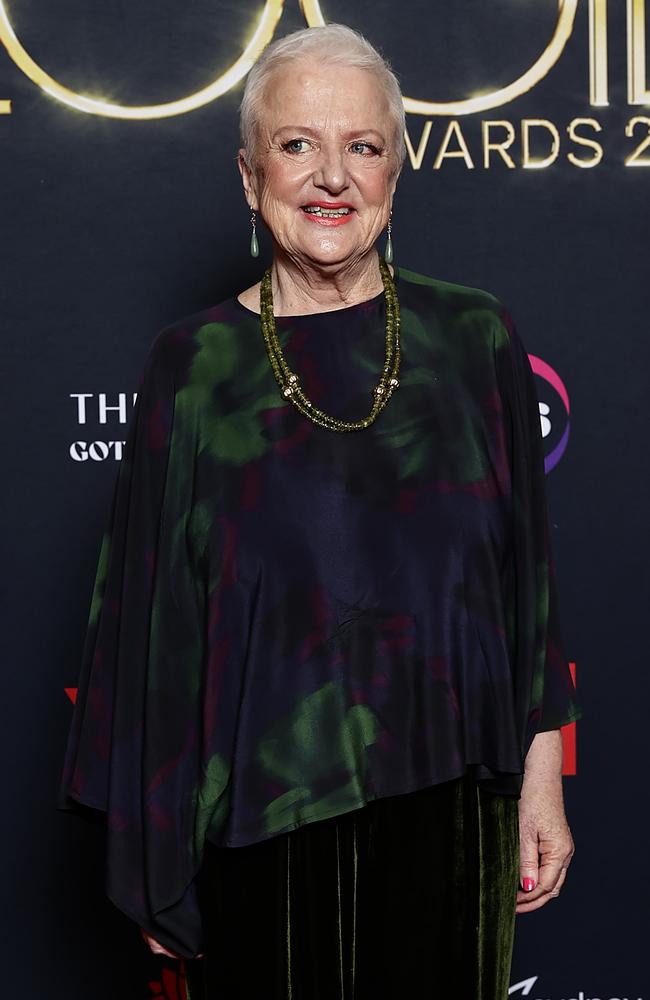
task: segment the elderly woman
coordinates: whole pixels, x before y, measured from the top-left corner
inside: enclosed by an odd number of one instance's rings
[[[62,789],[62,806],[81,804],[107,813],[107,894],[139,926],[153,950],[200,960],[204,981],[190,993],[216,1000],[318,1000],[436,996],[492,1000],[506,998],[516,913],[529,912],[560,893],[573,849],[562,800],[560,727],[579,716],[559,634],[546,502],[538,405],[527,354],[507,312],[490,293],[391,267],[391,205],[404,154],[404,113],[399,87],[389,67],[365,39],[341,25],[296,32],[268,47],[249,75],[242,103],[239,165],[252,222],[251,253],[257,257],[256,219],[261,216],[273,239],[273,260],[260,282],[219,305],[174,324],[157,335],[146,361],[99,562]],[[375,244],[388,226],[385,258]]]

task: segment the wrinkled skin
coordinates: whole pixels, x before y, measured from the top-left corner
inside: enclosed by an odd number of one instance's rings
[[[349,67],[320,65],[301,60],[278,70],[267,92],[257,129],[256,149],[240,152],[238,160],[248,205],[261,215],[273,239],[273,277],[274,309],[277,315],[336,309],[373,296],[382,290],[375,243],[388,221],[398,174],[398,154],[388,101],[374,73]],[[304,211],[312,203],[350,206],[344,224],[333,224]],[[240,295],[241,303],[259,312],[259,283]]]

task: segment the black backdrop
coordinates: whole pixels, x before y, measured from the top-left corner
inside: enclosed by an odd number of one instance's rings
[[[137,1000],[179,996],[172,972],[147,955],[135,928],[102,897],[101,831],[54,810],[71,705],[64,689],[75,686],[97,555],[136,381],[150,343],[160,327],[245,287],[259,276],[261,264],[248,258],[248,214],[236,171],[238,83],[214,101],[188,113],[128,120],[79,110],[42,91],[8,31],[5,15],[31,58],[71,92],[97,95],[123,106],[170,102],[199,90],[231,64],[252,34],[263,3],[213,0],[11,0],[0,4],[0,101],[0,148],[3,461],[3,757],[2,886],[3,996]],[[561,54],[534,85],[510,99],[407,115],[411,148],[395,199],[394,242],[399,264],[445,279],[487,288],[506,302],[536,363],[549,466],[548,483],[565,636],[586,717],[577,725],[577,775],[565,777],[566,804],[578,849],[561,899],[518,920],[511,994],[539,1000],[648,1000],[648,796],[643,753],[649,689],[646,629],[648,468],[645,434],[650,300],[647,255],[650,151],[641,148],[650,128],[650,94],[644,92],[644,0],[512,0],[323,1],[323,15],[359,28],[392,59],[407,95],[437,103],[495,91],[522,76],[552,42],[558,21],[578,7]],[[306,23],[296,0],[286,0],[275,37]],[[509,136],[510,148],[484,159],[484,132],[494,140]],[[636,91],[628,89],[628,60],[636,67]],[[561,386],[572,409],[570,431]],[[522,137],[529,130],[528,163]]]

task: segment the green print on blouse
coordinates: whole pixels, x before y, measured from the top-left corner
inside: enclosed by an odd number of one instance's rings
[[[251,365],[249,349],[245,357],[241,345],[242,331],[226,324],[210,323],[199,328],[192,336],[198,348],[191,364],[187,385],[177,392],[177,404],[201,414],[200,451],[207,450],[215,459],[238,465],[242,465],[265,454],[269,445],[264,436],[264,426],[259,416],[262,411],[286,405],[269,377],[269,365],[267,355],[261,351],[259,363]],[[236,385],[246,403],[224,413],[218,396],[219,386],[224,383]]]
[[[210,759],[203,773],[198,790],[196,794],[195,811],[194,849],[198,857],[202,856],[206,834],[212,828],[218,835],[225,824],[228,814],[230,802],[230,792],[229,788],[231,769],[223,755],[216,752]]]
[[[280,718],[260,741],[258,759],[268,775],[290,786],[290,790],[272,799],[264,810],[266,832],[270,835],[290,828],[300,822],[309,822],[362,804],[366,798],[362,782],[367,770],[367,749],[379,736],[379,723],[371,709],[365,705],[354,705],[345,712],[348,696],[342,683],[329,681],[316,691],[300,700],[289,717]],[[347,783],[309,803],[319,783],[345,770],[351,777]],[[327,734],[336,731],[336,739],[321,739],[318,734]]]
[[[486,455],[470,443],[476,439],[476,423],[484,421],[484,414],[477,412],[462,383],[472,376],[467,369],[468,356],[474,364],[478,352],[485,351],[485,369],[489,370],[488,343],[485,333],[486,319],[494,319],[492,310],[478,309],[471,312],[471,319],[462,318],[451,320],[457,331],[436,339],[432,335],[432,326],[411,310],[403,308],[401,314],[405,364],[400,376],[403,393],[394,398],[408,399],[412,417],[386,421],[377,433],[391,449],[402,449],[403,457],[399,465],[400,481],[427,475],[436,455],[439,461],[443,448],[446,459],[445,487],[454,486],[461,487],[485,482],[490,470]],[[452,426],[453,433],[443,435],[434,431],[438,424],[430,405],[432,387],[436,383],[438,388],[437,394],[442,417]],[[475,326],[477,331],[475,351],[468,355],[466,326]],[[399,402],[391,401],[397,418],[401,416]],[[432,342],[437,344],[432,363]],[[421,395],[422,406],[416,405]]]

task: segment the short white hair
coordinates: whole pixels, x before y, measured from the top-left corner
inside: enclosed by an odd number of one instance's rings
[[[398,81],[388,62],[363,35],[348,26],[340,24],[329,24],[325,26],[306,28],[293,32],[270,44],[249,72],[240,107],[240,135],[248,164],[252,167],[255,159],[260,109],[269,80],[278,68],[290,62],[308,57],[321,64],[334,64],[366,70],[374,73],[388,100],[390,114],[394,125],[396,172],[401,168],[405,155],[405,113],[402,95]]]

